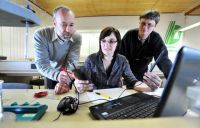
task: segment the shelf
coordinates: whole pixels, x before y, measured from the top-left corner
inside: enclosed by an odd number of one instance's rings
[[[33,27],[39,25],[40,25],[41,22],[38,16],[30,10],[22,6],[20,6],[14,3],[10,2],[6,0],[0,0],[0,26],[7,26],[20,27],[24,27],[26,26],[25,22],[28,21],[29,25],[29,27]]]

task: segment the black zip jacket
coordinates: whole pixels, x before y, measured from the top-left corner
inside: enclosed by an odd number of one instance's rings
[[[148,71],[148,66],[152,59],[156,60],[161,52],[164,51],[164,53],[157,65],[162,72],[163,72],[165,77],[167,78],[169,74],[170,70],[172,66],[172,63],[168,57],[168,52],[166,47],[161,37],[158,33],[153,31],[145,41],[142,45],[142,42],[139,40],[138,35],[138,29],[134,29],[129,31],[123,36],[122,42],[120,50],[120,54],[124,55],[127,59],[128,60],[132,71],[135,76],[138,80],[143,80],[143,77],[144,73]]]

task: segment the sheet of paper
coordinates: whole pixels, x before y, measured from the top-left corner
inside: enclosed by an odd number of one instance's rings
[[[156,96],[161,97],[164,90],[164,88],[159,88],[154,91],[152,92],[144,92],[149,95],[153,95]]]
[[[123,88],[113,88],[109,89],[103,89],[95,90],[92,92],[87,92],[87,95],[90,101],[94,101],[95,102],[91,102],[95,104],[104,102],[110,100],[112,100],[118,98],[120,97],[118,96],[122,97],[132,94],[131,92],[126,90]],[[94,92],[97,92],[101,94],[109,96],[111,98],[106,98],[103,96],[97,94]],[[95,101],[96,100],[98,101]]]

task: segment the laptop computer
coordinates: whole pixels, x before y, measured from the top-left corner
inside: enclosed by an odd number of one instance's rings
[[[177,116],[183,116],[187,112],[187,108],[188,104],[187,102],[186,91],[188,86],[192,86],[195,82],[200,80],[200,51],[184,46],[178,51],[176,58],[169,75],[164,86],[165,87],[162,95],[160,98],[152,96],[142,93],[138,93],[134,94],[107,102],[89,107],[90,112],[93,117],[97,119],[113,119],[136,118],[154,117]]]

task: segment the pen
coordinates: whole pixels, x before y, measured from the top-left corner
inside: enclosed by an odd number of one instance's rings
[[[111,97],[105,94],[99,93],[100,92],[95,92],[96,94],[101,96],[107,99],[113,99]]]
[[[151,67],[149,71],[150,72],[152,72],[154,68],[160,60],[164,53],[164,49],[159,55],[155,62]]]

